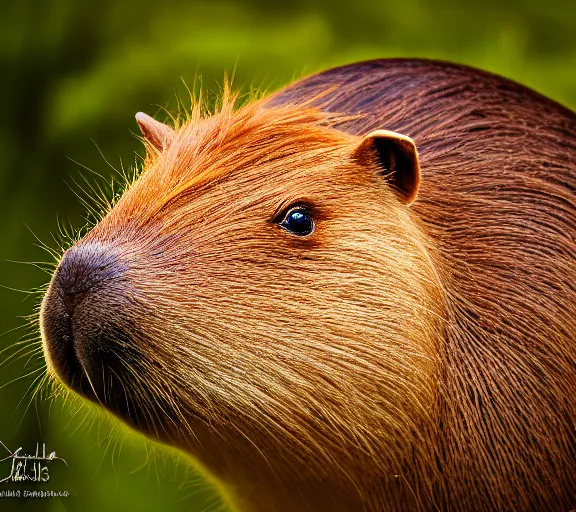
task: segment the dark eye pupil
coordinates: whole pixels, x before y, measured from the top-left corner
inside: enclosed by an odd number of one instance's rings
[[[314,223],[310,213],[301,208],[296,208],[288,212],[284,220],[281,224],[282,227],[295,234],[302,236],[310,234],[314,229]]]

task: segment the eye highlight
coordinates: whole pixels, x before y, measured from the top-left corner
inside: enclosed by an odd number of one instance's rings
[[[311,234],[314,230],[315,226],[313,218],[309,208],[303,205],[297,205],[289,208],[284,214],[279,217],[280,221],[278,223],[281,227],[294,234],[300,236],[306,236]]]

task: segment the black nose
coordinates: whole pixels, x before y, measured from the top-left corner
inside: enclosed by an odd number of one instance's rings
[[[126,298],[127,283],[125,275],[128,268],[122,261],[117,250],[108,245],[93,242],[75,245],[65,253],[54,275],[43,302],[41,312],[41,326],[46,356],[57,375],[73,389],[93,399],[96,392],[105,370],[111,363],[113,353],[112,344],[120,342],[126,344],[127,336],[123,323],[122,309]]]
[[[115,279],[121,278],[126,268],[119,263],[118,257],[109,247],[96,243],[89,243],[83,245],[75,246],[65,253],[56,271],[54,278],[54,285],[59,293],[68,314],[72,315],[77,306],[83,301],[89,291],[105,286]]]

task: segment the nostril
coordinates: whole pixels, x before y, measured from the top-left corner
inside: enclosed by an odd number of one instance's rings
[[[93,242],[74,246],[66,252],[61,261],[54,277],[55,290],[58,294],[65,312],[70,316],[90,292],[122,276],[126,268],[119,261],[114,250],[110,246]]]
[[[72,315],[76,307],[83,301],[87,294],[87,291],[70,292],[68,291],[60,291],[60,296],[62,300],[65,309],[68,314]]]

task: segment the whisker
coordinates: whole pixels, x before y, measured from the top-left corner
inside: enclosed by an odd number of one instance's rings
[[[0,390],[20,380],[28,377],[35,374],[36,373],[43,370],[43,368],[38,368],[28,373],[15,378],[8,382],[0,386]]]

